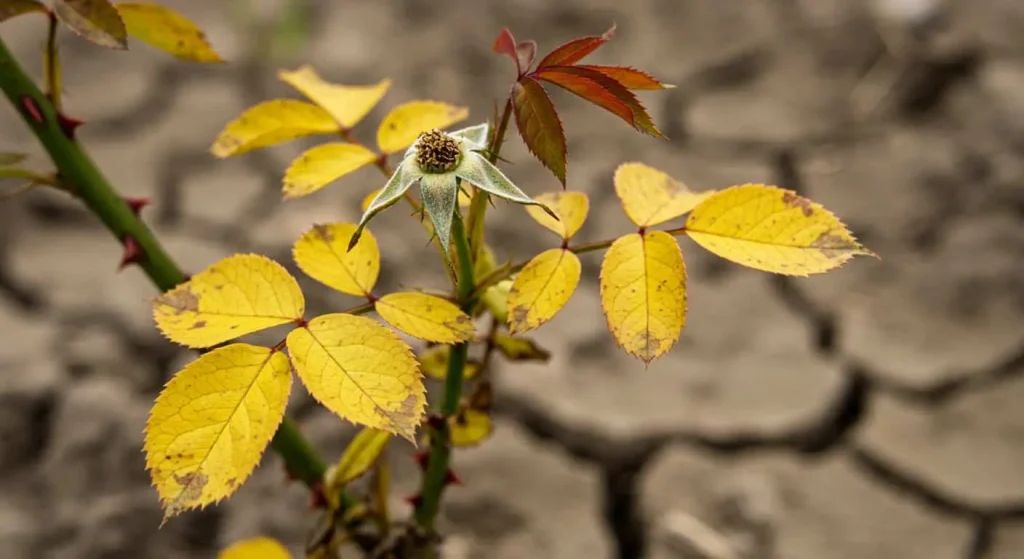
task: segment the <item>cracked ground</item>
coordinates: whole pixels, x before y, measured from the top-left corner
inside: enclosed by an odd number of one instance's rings
[[[584,255],[584,279],[565,311],[534,335],[556,356],[547,365],[498,366],[496,434],[481,447],[457,452],[454,465],[464,485],[448,491],[442,517],[449,558],[824,559],[1013,559],[1024,557],[1024,208],[1024,5],[1016,0],[977,0],[962,3],[834,0],[567,0],[311,2],[309,43],[294,57],[271,62],[251,54],[261,37],[216,2],[167,1],[200,23],[231,64],[206,68],[171,61],[141,47],[115,54],[63,36],[67,111],[87,121],[80,138],[120,192],[153,199],[144,216],[186,271],[194,272],[231,253],[254,251],[288,263],[290,244],[314,222],[356,220],[359,201],[383,179],[367,169],[307,198],[281,203],[279,182],[288,162],[310,143],[299,142],[216,162],[207,149],[223,125],[253,103],[291,94],[275,73],[308,62],[333,81],[358,85],[393,77],[395,84],[368,124],[400,101],[427,97],[467,105],[482,120],[511,77],[508,61],[489,52],[502,25],[543,49],[618,24],[617,38],[592,57],[596,63],[633,65],[679,87],[642,97],[670,141],[641,137],[613,117],[555,92],[569,138],[569,187],[591,196],[591,217],[577,238],[584,242],[622,234],[630,228],[613,194],[611,178],[617,164],[635,159],[664,170],[697,190],[762,181],[796,190],[835,211],[882,260],[857,259],[832,274],[802,280],[775,277],[720,261],[684,238],[690,305],[686,331],[676,349],[646,369],[614,346],[600,313],[596,255]],[[37,191],[0,207],[0,558],[207,558],[237,539],[262,534],[279,537],[299,552],[311,522],[303,488],[286,482],[280,461],[270,454],[247,484],[225,504],[177,517],[158,531],[161,511],[142,464],[142,426],[162,383],[192,357],[159,337],[148,312],[153,289],[138,269],[115,273],[120,246],[80,207],[63,195]],[[445,285],[418,226],[395,211],[374,220],[384,257],[380,287]],[[502,257],[522,258],[552,245],[517,207],[500,203],[489,215],[489,240]],[[289,412],[329,456],[338,457],[355,430],[296,393]],[[505,152],[510,175],[532,195],[559,187],[514,137]],[[20,19],[0,25],[0,34],[34,72],[46,24]],[[0,109],[0,151],[28,151],[42,169],[46,156],[12,110]],[[418,481],[408,448],[394,448],[396,512]],[[304,280],[311,313],[347,307],[353,302]],[[253,3],[257,21],[279,7],[268,1]]]

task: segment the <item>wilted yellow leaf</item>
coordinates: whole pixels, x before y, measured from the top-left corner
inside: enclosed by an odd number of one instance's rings
[[[37,0],[0,0],[0,23],[23,14],[36,12],[41,13],[47,13],[47,8]]]
[[[256,537],[237,542],[225,549],[218,555],[218,559],[292,559],[286,547],[278,541],[268,537]]]
[[[532,340],[525,338],[516,337],[500,332],[494,334],[493,339],[495,346],[505,357],[511,361],[536,361],[547,362],[550,358],[550,352],[540,347]]]
[[[848,229],[830,212],[821,206],[788,190],[759,184],[746,184],[728,188],[714,194],[695,208],[686,222],[686,232],[695,242],[720,257],[758,270],[793,276],[804,276],[825,272],[840,266],[856,255],[876,256],[857,242]]]
[[[108,0],[54,0],[52,10],[58,19],[79,35],[93,43],[105,47],[123,50],[127,49],[127,34],[124,23],[118,12]]]
[[[297,282],[281,265],[266,257],[254,254],[238,254],[219,261],[182,284],[154,299],[154,317],[158,327],[166,337],[177,343],[196,348],[208,347],[267,328],[301,320],[304,312],[304,297]]]
[[[581,264],[578,257],[569,250],[557,248],[548,250],[534,257],[516,276],[509,291],[507,303],[507,318],[511,334],[522,333],[537,328],[553,318],[569,300],[578,285],[581,273]]]
[[[444,380],[447,376],[448,361],[450,354],[451,345],[436,345],[426,349],[419,354],[418,359],[421,369],[425,375],[438,380]],[[467,380],[476,376],[480,371],[480,364],[473,360],[469,360],[466,365],[463,372],[463,378]]]
[[[335,468],[331,471],[326,491],[327,495],[337,495],[345,485],[366,473],[374,464],[383,452],[390,438],[390,434],[380,430],[368,427],[364,427],[349,444]]]
[[[450,434],[452,446],[461,447],[474,446],[478,445],[491,435],[493,431],[493,425],[489,412],[469,408],[465,408],[449,419]]]
[[[411,336],[429,341],[441,343],[457,343],[469,340],[474,336],[475,330],[472,319],[453,303],[442,298],[422,293],[406,292],[386,294],[375,302],[375,309],[380,317],[396,328]]]
[[[311,135],[335,133],[339,132],[339,126],[325,110],[314,104],[302,101],[286,99],[265,101],[250,108],[234,121],[228,124],[220,134],[211,148],[211,153],[218,158],[226,158],[280,143]]]
[[[162,5],[145,3],[120,3],[115,6],[123,21],[129,35],[154,47],[184,60],[205,63],[224,62],[212,47],[205,35],[196,24],[172,9]]]
[[[158,396],[147,421],[145,441],[146,463],[165,510],[165,520],[188,509],[203,507],[226,498],[241,486],[253,471],[283,418],[287,404],[292,380],[288,358],[282,352],[263,347],[238,343],[207,352],[173,376]]]
[[[325,315],[312,319],[306,327],[293,330],[287,337],[287,346],[297,373],[312,396],[333,412],[350,421],[396,434],[416,444],[415,432],[423,417],[426,399],[423,380],[411,348],[394,333],[370,318],[339,313]]]
[[[380,268],[380,253],[376,239],[368,230],[364,230],[359,240],[351,251],[347,250],[349,241],[357,226],[346,222],[326,225],[315,225],[298,240],[293,247],[293,257],[299,268],[310,277],[327,286],[344,293],[359,296],[367,296],[372,290],[378,277]]]
[[[446,128],[467,118],[468,114],[467,108],[436,101],[413,101],[395,107],[382,121],[377,132],[377,141],[380,151],[387,154],[399,152],[411,146],[421,133],[435,128],[440,129]]]
[[[527,213],[541,225],[567,240],[577,233],[585,222],[589,208],[589,200],[583,192],[563,191],[558,191],[537,196],[535,200],[544,204],[559,216],[559,221],[555,219],[538,206],[526,206]]]
[[[601,298],[609,329],[619,344],[630,354],[648,363],[667,352],[677,341],[684,326],[687,302],[685,289],[686,271],[681,251],[675,239],[665,232],[649,231],[642,236],[636,233],[621,237],[612,244],[602,262],[600,280]]]
[[[325,109],[345,129],[351,128],[370,112],[387,92],[392,82],[388,78],[373,85],[357,86],[347,86],[330,83],[323,80],[312,66],[304,65],[293,71],[279,71],[279,78],[293,87],[312,101]]]
[[[308,150],[292,162],[285,174],[283,190],[285,199],[304,196],[315,192],[328,184],[377,160],[377,155],[363,146],[338,142],[332,142],[319,145]]]
[[[663,172],[641,163],[633,162],[620,165],[615,172],[614,181],[616,192],[622,203],[625,213],[639,227],[648,227],[662,223],[683,215],[709,196],[713,191],[694,193],[683,184]]]

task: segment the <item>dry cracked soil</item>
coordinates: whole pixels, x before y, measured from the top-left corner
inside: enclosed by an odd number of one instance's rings
[[[306,199],[280,202],[280,179],[288,161],[309,143],[300,142],[216,162],[207,149],[222,126],[250,104],[291,93],[276,78],[276,68],[311,63],[328,79],[351,84],[395,79],[384,105],[427,97],[468,105],[476,118],[487,117],[510,77],[510,64],[489,51],[502,25],[546,48],[618,24],[617,36],[592,60],[643,68],[678,88],[642,96],[669,141],[641,137],[612,117],[559,93],[570,149],[569,186],[590,194],[593,213],[579,240],[598,240],[629,230],[610,184],[615,165],[635,159],[662,169],[698,190],[761,181],[794,189],[835,211],[882,260],[859,259],[824,277],[778,278],[722,262],[684,239],[691,305],[686,332],[674,351],[647,369],[615,347],[600,315],[596,255],[584,257],[584,281],[566,309],[536,335],[556,355],[547,365],[496,366],[497,430],[485,445],[456,453],[455,468],[464,484],[449,491],[443,514],[447,558],[853,559],[1016,559],[1024,557],[1024,217],[1024,4],[1017,0],[930,1],[786,0],[565,0],[308,2],[309,37],[301,52],[272,62],[253,54],[267,37],[259,23],[282,9],[275,1],[251,2],[249,24],[221,2],[168,1],[202,25],[231,64],[204,68],[169,60],[142,47],[116,54],[62,36],[67,110],[87,121],[79,136],[121,193],[153,199],[143,215],[188,272],[235,252],[258,252],[288,262],[290,243],[314,222],[356,220],[359,200],[382,180],[369,169]],[[151,323],[148,301],[154,290],[136,268],[115,274],[120,247],[73,199],[39,190],[0,207],[0,557],[7,559],[90,559],[211,557],[233,540],[263,534],[280,538],[299,552],[311,522],[303,489],[286,481],[280,461],[271,454],[236,496],[219,506],[181,516],[157,531],[162,513],[143,466],[142,427],[156,392],[191,356],[163,340]],[[443,276],[417,227],[390,211],[374,224],[385,253],[381,286],[443,286]],[[497,205],[488,237],[503,257],[522,258],[554,243],[515,206]],[[304,393],[295,395],[290,412],[329,456],[339,456],[354,428],[320,409]],[[37,75],[44,22],[19,19],[0,25],[0,34]],[[558,186],[514,138],[505,153],[513,179],[534,195]],[[0,151],[27,151],[42,169],[46,156],[11,108],[0,109]],[[407,452],[397,452],[396,511],[418,478]],[[307,282],[312,313],[353,303]]]

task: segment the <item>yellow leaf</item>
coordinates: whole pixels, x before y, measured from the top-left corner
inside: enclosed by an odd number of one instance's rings
[[[550,359],[550,352],[540,347],[532,340],[525,338],[511,336],[502,332],[496,332],[493,338],[495,346],[505,357],[511,361],[538,361],[545,362]]]
[[[332,142],[319,145],[308,150],[292,162],[285,174],[283,192],[286,199],[305,196],[317,191],[328,184],[377,160],[377,155],[363,146],[338,142]]]
[[[418,357],[422,371],[429,377],[439,380],[444,380],[447,376],[447,370],[450,351],[450,345],[437,345],[424,350]],[[464,379],[470,379],[476,376],[480,371],[480,364],[469,359],[463,373]]]
[[[454,304],[442,298],[422,293],[407,292],[386,294],[375,302],[375,309],[380,317],[396,328],[411,336],[433,342],[452,344],[470,340],[475,335],[475,329],[471,318]]]
[[[311,395],[331,411],[350,421],[396,434],[416,444],[415,432],[423,417],[426,399],[422,376],[411,348],[394,333],[370,318],[339,313],[325,315],[312,319],[306,327],[293,330],[287,337],[287,345],[296,371]]]
[[[256,537],[237,542],[220,552],[217,559],[292,559],[286,547],[278,541],[268,537]]]
[[[387,154],[399,152],[411,146],[421,133],[435,128],[440,129],[446,128],[467,118],[469,109],[435,101],[413,101],[395,107],[382,121],[377,132],[377,141],[380,151]]]
[[[390,434],[374,428],[364,427],[349,444],[338,463],[330,474],[326,492],[329,496],[338,494],[345,485],[366,473],[374,464],[383,452],[390,438]]]
[[[535,329],[553,318],[570,299],[579,282],[581,273],[581,264],[578,257],[570,251],[558,247],[546,251],[533,258],[516,276],[509,291],[507,303],[507,315],[510,333],[515,334]]]
[[[127,50],[127,34],[124,23],[116,9],[112,6],[108,0],[54,0],[52,9],[55,16],[73,31],[87,40],[101,46],[121,50]]]
[[[323,80],[312,66],[304,65],[293,71],[279,71],[279,78],[293,87],[312,101],[325,109],[343,128],[348,129],[354,126],[372,110],[386,93],[392,83],[388,78],[373,85],[357,86],[347,86],[330,83]]]
[[[204,33],[191,21],[177,12],[165,6],[146,3],[122,3],[115,6],[124,22],[129,35],[139,40],[184,60],[205,63],[224,62],[212,47]]]
[[[477,446],[493,433],[493,426],[489,412],[466,408],[449,419],[450,433],[452,445],[459,447]]]
[[[567,240],[577,233],[586,220],[589,208],[589,199],[583,192],[559,191],[540,195],[534,199],[544,204],[559,216],[559,220],[556,220],[538,206],[526,206],[527,211],[531,217],[541,225]]]
[[[600,280],[601,298],[609,329],[619,344],[630,354],[648,363],[667,352],[677,341],[684,326],[687,302],[685,289],[686,271],[681,251],[674,238],[665,232],[649,231],[642,236],[635,233],[618,238],[608,250],[602,263]]]
[[[286,99],[279,99],[264,102],[249,108],[236,120],[228,124],[220,134],[211,148],[211,153],[218,158],[226,158],[280,143],[311,135],[335,133],[339,131],[339,126],[325,110],[316,105],[302,101]]]
[[[710,197],[694,209],[686,222],[686,233],[698,244],[722,258],[763,271],[795,276],[804,276],[825,272],[840,266],[856,255],[876,256],[873,252],[860,245],[846,227],[830,212],[821,206],[788,190],[759,184],[745,184],[724,189]]]
[[[346,222],[326,225],[315,225],[296,242],[293,248],[293,257],[299,268],[310,277],[327,286],[344,293],[359,296],[367,296],[372,290],[378,277],[380,268],[380,253],[376,239],[368,230],[364,230],[359,240],[351,251],[347,250],[349,241],[357,226]]]
[[[209,347],[245,335],[282,324],[301,321],[304,311],[304,297],[296,280],[278,263],[266,257],[254,254],[238,254],[219,261],[182,284],[154,299],[154,317],[157,325],[166,337],[177,343],[196,348]]]
[[[256,466],[284,416],[292,381],[289,361],[283,353],[268,348],[238,343],[206,352],[174,376],[158,396],[147,421],[145,443],[146,463],[165,509],[165,520],[188,509],[203,507],[228,497],[244,483]]]
[[[668,221],[689,212],[714,191],[695,193],[689,190],[686,185],[658,170],[641,163],[633,162],[620,165],[615,172],[614,181],[616,192],[622,203],[625,213],[639,227],[648,227]]]

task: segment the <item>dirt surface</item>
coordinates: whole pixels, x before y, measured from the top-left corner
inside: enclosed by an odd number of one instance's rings
[[[548,365],[498,366],[498,432],[484,447],[456,453],[455,468],[465,485],[451,489],[443,516],[451,558],[862,559],[1009,559],[1024,556],[1024,407],[1024,57],[1024,3],[1014,0],[960,2],[824,0],[569,0],[313,2],[309,44],[293,58],[268,62],[253,55],[267,35],[242,26],[220,2],[168,1],[202,24],[231,64],[207,68],[177,63],[140,46],[127,53],[108,52],[64,35],[67,110],[88,122],[80,137],[121,192],[154,200],[143,215],[190,273],[234,252],[255,251],[289,263],[289,245],[314,222],[357,220],[360,200],[383,180],[369,168],[309,198],[281,203],[279,182],[289,160],[311,142],[301,142],[216,162],[207,150],[221,127],[250,104],[291,94],[275,73],[309,61],[328,79],[357,85],[391,77],[396,83],[369,123],[401,100],[431,98],[468,105],[476,119],[486,118],[510,78],[510,63],[489,51],[502,25],[550,50],[558,42],[618,25],[617,38],[593,57],[594,62],[635,65],[679,87],[642,97],[670,141],[641,137],[609,115],[556,93],[570,140],[569,187],[590,194],[593,211],[578,240],[600,240],[629,230],[611,187],[612,170],[622,161],[643,160],[700,189],[765,181],[800,191],[837,213],[883,260],[859,259],[824,277],[790,280],[726,264],[684,239],[691,307],[686,332],[673,352],[647,369],[615,347],[599,310],[596,254],[584,257],[584,281],[564,312],[535,336],[556,355]],[[138,269],[115,273],[120,248],[89,214],[64,195],[36,192],[0,207],[0,552],[4,559],[207,558],[237,539],[266,533],[301,549],[311,522],[303,487],[287,483],[279,460],[271,454],[235,497],[221,505],[174,519],[158,532],[160,509],[143,467],[142,426],[159,387],[191,357],[160,338],[148,311],[153,289]],[[422,232],[399,212],[385,212],[373,224],[385,253],[380,287],[445,285]],[[521,258],[555,243],[516,206],[501,204],[491,213],[489,239],[503,257]],[[330,456],[338,456],[354,431],[300,393],[289,411]],[[0,25],[0,35],[36,74],[45,23],[27,17]],[[509,174],[532,195],[559,187],[514,138],[508,145]],[[9,107],[0,110],[0,151],[28,151],[41,169],[47,159]],[[407,449],[397,449],[396,512],[419,479]],[[354,303],[304,280],[313,313]],[[257,19],[275,14],[276,2],[254,3]],[[372,125],[356,132],[372,139]]]

